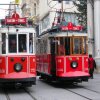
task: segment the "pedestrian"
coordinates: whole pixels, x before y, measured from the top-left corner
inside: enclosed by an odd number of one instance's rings
[[[93,78],[94,67],[96,70],[96,65],[95,61],[90,53],[88,60],[88,64],[90,77],[92,80]]]

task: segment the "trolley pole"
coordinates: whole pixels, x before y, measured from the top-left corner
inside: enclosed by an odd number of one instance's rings
[[[0,6],[4,5],[8,5],[9,7],[8,11],[9,9],[9,17],[10,15],[10,10],[12,10],[11,7],[11,5],[17,6],[16,5],[18,6],[20,4],[15,4],[9,3],[11,4],[0,4]]]
[[[64,17],[63,6],[63,0],[61,1],[61,5],[62,15],[62,19]]]
[[[59,1],[57,2],[61,3],[61,16],[63,19],[64,15],[64,10],[63,5],[63,1],[67,1],[65,0],[52,0],[55,1]]]

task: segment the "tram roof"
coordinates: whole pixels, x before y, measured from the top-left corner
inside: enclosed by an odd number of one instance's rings
[[[13,33],[17,32],[21,33],[20,32],[33,33],[31,32],[36,33],[35,28],[29,27],[1,27],[0,29],[0,33],[8,33],[6,32],[10,33],[9,32]]]
[[[42,34],[39,35],[41,36],[47,34],[52,37],[53,36],[87,36],[87,33],[84,31],[71,31],[69,30],[63,31],[59,28],[58,27],[54,27],[50,29],[49,28],[46,32],[45,30]]]

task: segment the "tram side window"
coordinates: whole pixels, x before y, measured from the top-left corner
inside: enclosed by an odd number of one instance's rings
[[[58,45],[59,49],[59,55],[64,55],[65,51],[64,40],[64,38],[62,37],[60,37],[60,44],[58,44],[59,46]]]
[[[52,55],[55,55],[56,51],[55,53],[55,38],[51,38],[50,41],[50,51]]]
[[[4,32],[2,35],[2,54],[5,54],[6,52],[6,34]]]
[[[85,36],[83,39],[83,54],[86,54],[87,52],[87,43],[86,45],[87,41],[87,38]]]
[[[82,49],[81,46],[82,45],[81,41],[82,43],[81,38],[74,38],[74,43],[73,47],[74,45],[73,50],[73,54],[81,54],[82,53]]]
[[[27,52],[27,48],[26,44],[27,46],[26,34],[19,34],[18,37],[18,46],[19,44],[18,48],[19,47],[18,51],[21,52]]]
[[[33,53],[33,33],[29,33],[29,53]]]
[[[9,53],[16,53],[17,52],[17,48],[16,35],[9,34],[8,37],[8,44],[9,48],[7,49],[9,49]]]
[[[47,53],[47,39],[44,39],[43,42],[43,52],[44,54]]]

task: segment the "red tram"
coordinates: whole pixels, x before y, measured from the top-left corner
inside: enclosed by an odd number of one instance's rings
[[[77,82],[88,81],[89,74],[88,67],[88,59],[87,48],[88,50],[87,43],[87,34],[80,31],[82,27],[80,26],[73,26],[73,24],[72,23],[68,23],[68,26],[63,26],[59,28],[52,28],[49,30],[40,35],[36,43],[37,53],[37,71],[39,75],[40,73],[41,78],[44,79],[52,81],[52,80],[57,81],[73,82]],[[79,31],[81,32],[78,32]]]
[[[0,84],[8,85],[23,86],[30,86],[36,83],[36,64],[35,47],[35,39],[36,33],[34,28],[27,27],[26,25],[22,26],[17,24],[26,24],[26,19],[24,18],[19,18],[19,15],[18,18],[14,17],[15,18],[11,18],[5,19],[5,23],[7,23],[3,25],[0,30]],[[15,19],[15,23],[14,21]],[[7,25],[8,24],[10,25]]]

